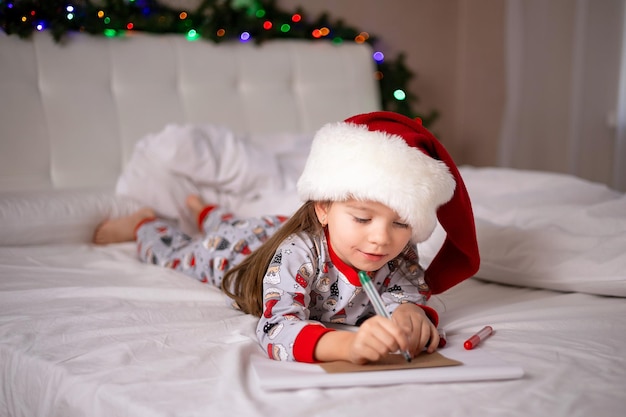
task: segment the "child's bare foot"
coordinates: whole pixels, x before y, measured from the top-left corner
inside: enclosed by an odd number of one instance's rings
[[[192,194],[187,197],[186,202],[187,206],[190,210],[194,219],[198,219],[199,215],[203,211],[205,207],[207,207],[206,203],[203,201],[199,195]]]
[[[145,207],[127,216],[113,219],[109,219],[101,223],[95,230],[93,238],[93,243],[99,244],[120,243],[135,240],[135,229],[140,222],[147,219],[155,217],[155,212],[150,208]]]

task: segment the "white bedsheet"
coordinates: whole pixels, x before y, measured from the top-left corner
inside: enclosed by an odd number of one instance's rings
[[[250,357],[264,357],[254,335],[255,318],[227,308],[222,295],[213,288],[169,270],[142,264],[136,259],[133,243],[109,246],[69,245],[0,248],[0,415],[5,416],[213,416],[369,416],[392,415],[433,416],[621,416],[626,405],[623,393],[626,382],[626,299],[507,286],[470,279],[431,301],[441,313],[441,325],[447,332],[450,343],[459,343],[484,325],[491,324],[497,332],[478,347],[502,359],[523,366],[526,375],[520,380],[505,381],[300,390],[292,392],[265,392],[256,386],[250,372]]]

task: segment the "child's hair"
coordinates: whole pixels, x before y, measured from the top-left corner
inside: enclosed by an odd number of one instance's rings
[[[246,313],[260,317],[263,311],[263,279],[279,245],[289,236],[295,233],[305,233],[311,235],[318,235],[322,233],[323,229],[317,218],[315,210],[315,202],[309,201],[304,204],[260,247],[253,252],[242,262],[228,271],[222,281],[221,288],[224,293],[234,300],[240,310]]]

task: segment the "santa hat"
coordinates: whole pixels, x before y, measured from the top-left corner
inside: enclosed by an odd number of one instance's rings
[[[412,240],[417,243],[427,240],[434,231],[438,219],[447,234],[445,241],[425,272],[425,279],[433,293],[440,293],[473,275],[479,268],[479,258],[472,207],[467,191],[456,165],[443,146],[420,122],[393,112],[375,112],[353,116],[345,121],[325,125],[316,134],[303,172],[297,184],[299,197],[304,201],[344,201],[351,197],[361,200],[377,201],[391,208],[412,227]]]

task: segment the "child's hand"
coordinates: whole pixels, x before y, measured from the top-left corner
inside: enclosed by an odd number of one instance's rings
[[[439,342],[439,334],[435,326],[426,315],[423,309],[416,305],[411,303],[406,303],[397,307],[393,314],[392,319],[403,331],[408,339],[408,351],[414,356],[418,355],[425,347],[428,353],[432,353],[437,349]]]
[[[377,361],[389,353],[401,350],[409,350],[411,353],[408,334],[395,321],[379,316],[373,316],[365,321],[359,328],[349,347],[349,361],[358,364]]]
[[[432,353],[437,348],[439,341],[439,335],[436,328],[428,318],[422,308],[408,302],[398,307],[394,312],[391,320],[380,316],[374,316],[363,322],[356,332],[340,330],[326,333],[321,337],[316,346],[315,356],[317,360],[324,362],[338,360],[343,360],[358,364],[378,361],[388,354],[400,350],[406,350],[414,357],[426,347],[428,352]]]

